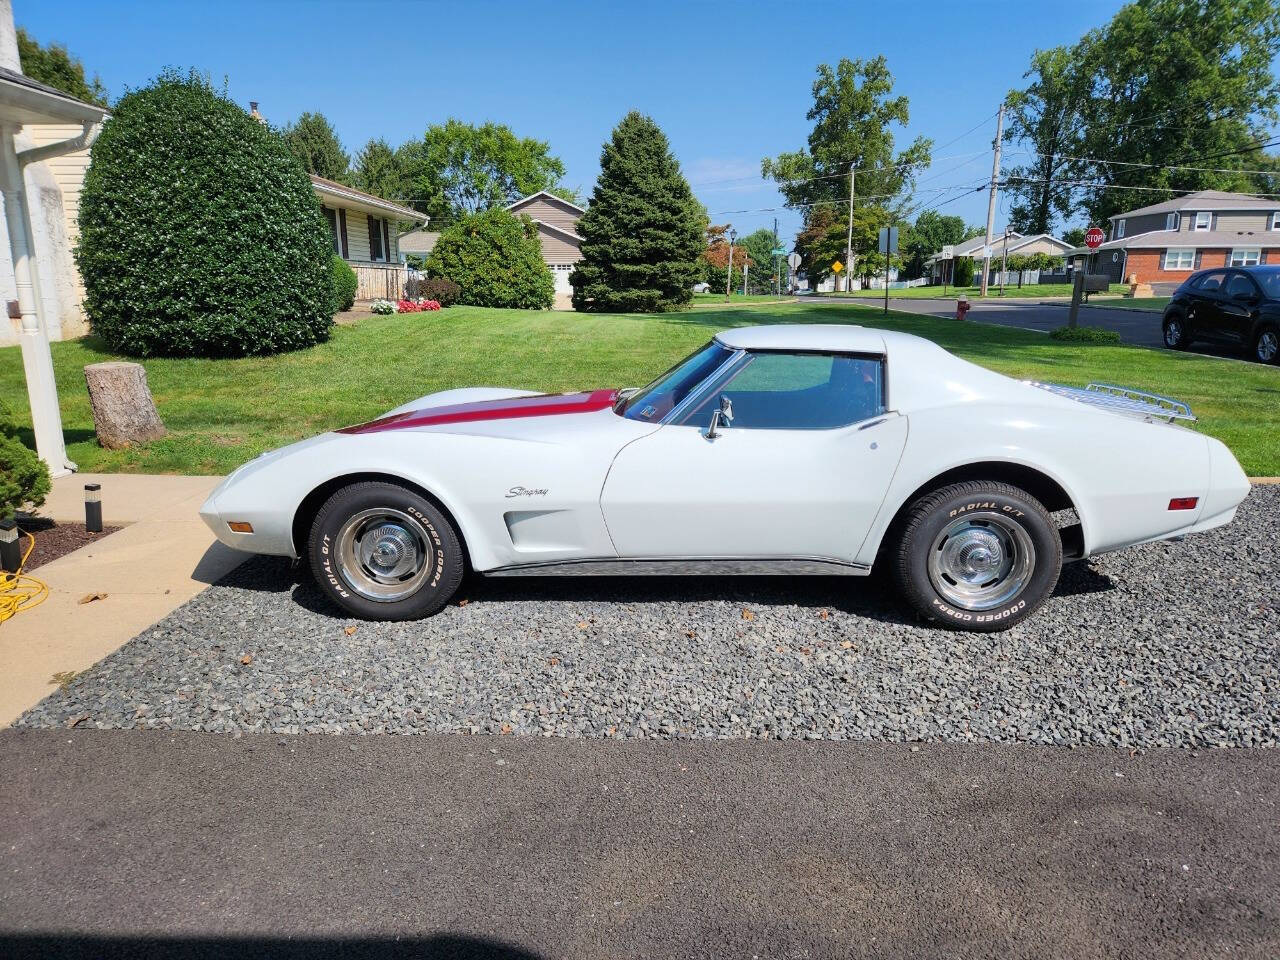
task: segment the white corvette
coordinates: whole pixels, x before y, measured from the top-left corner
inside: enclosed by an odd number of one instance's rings
[[[419,398],[369,423],[330,432],[263,455],[236,470],[210,496],[200,513],[222,542],[244,551],[306,559],[321,587],[346,611],[371,619],[412,619],[438,612],[457,590],[467,567],[482,575],[737,573],[867,574],[878,563],[890,568],[906,600],[933,621],[973,630],[1001,630],[1030,615],[1053,590],[1063,562],[1226,524],[1250,487],[1229,448],[1178,423],[1192,418],[1185,404],[1098,384],[1083,390],[1015,381],[957,358],[923,338],[853,326],[780,325],[726,331],[643,389],[550,395],[495,388],[454,389]]]

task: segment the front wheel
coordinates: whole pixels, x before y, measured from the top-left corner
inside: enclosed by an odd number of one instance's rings
[[[311,567],[318,586],[339,606],[353,615],[372,620],[402,621],[427,617],[443,608],[459,587],[465,567],[459,537],[450,522],[429,500],[406,488],[386,482],[362,482],[337,490],[321,508],[313,523],[308,546]]]
[[[1046,509],[1026,492],[1007,484],[992,482],[969,482],[950,485],[922,497],[909,508],[893,565],[898,585],[905,598],[921,614],[944,625],[965,630],[985,632],[1004,630],[1032,615],[1053,590],[1062,567],[1061,538]]]
[[[1163,340],[1166,347],[1177,350],[1185,350],[1189,348],[1191,341],[1188,335],[1185,320],[1176,313],[1166,318],[1163,323]]]
[[[1259,330],[1254,339],[1254,358],[1260,362],[1270,364],[1280,363],[1280,329],[1273,326],[1266,326]]]

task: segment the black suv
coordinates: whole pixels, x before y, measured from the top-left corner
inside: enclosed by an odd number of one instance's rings
[[[1280,363],[1280,264],[1246,267],[1224,267],[1201,270],[1191,275],[1174,293],[1163,314],[1163,338],[1166,346],[1175,349],[1187,349],[1195,340],[1246,347],[1254,359],[1266,363]]]

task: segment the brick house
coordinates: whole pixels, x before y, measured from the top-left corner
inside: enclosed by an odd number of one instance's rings
[[[1193,270],[1217,266],[1280,263],[1280,201],[1243,194],[1206,190],[1116,215],[1109,219],[1108,238],[1095,252],[1090,272],[1107,274],[1114,283],[1135,276],[1141,283],[1182,282]],[[1077,248],[1072,254],[1088,255],[1088,248]]]

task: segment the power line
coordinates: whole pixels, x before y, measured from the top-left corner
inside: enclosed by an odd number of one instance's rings
[[[1116,166],[1155,169],[1178,170],[1201,172],[1230,173],[1273,175],[1280,171],[1274,170],[1254,170],[1235,168],[1213,168],[1172,164],[1159,164],[1139,162],[1106,160],[1099,158],[1074,156],[1062,154],[1049,154],[1030,151],[1013,151],[1011,155],[1054,158],[1061,160]],[[1217,157],[1241,154],[1280,145],[1280,139],[1273,143],[1261,143],[1240,150],[1216,154],[1201,159],[1212,159]]]

